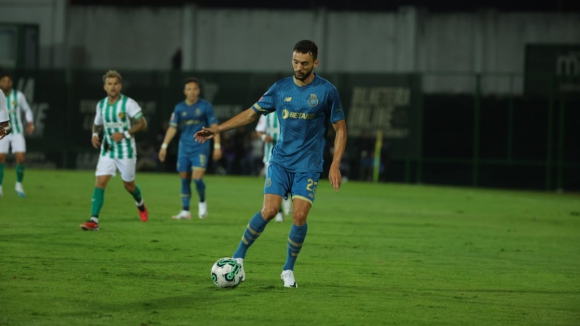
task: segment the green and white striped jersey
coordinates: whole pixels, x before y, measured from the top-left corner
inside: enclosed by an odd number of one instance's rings
[[[96,114],[94,122],[95,125],[103,126],[104,133],[101,146],[101,156],[108,156],[112,158],[122,159],[127,158],[136,158],[136,146],[134,138],[128,139],[125,138],[119,142],[115,142],[111,137],[113,133],[128,131],[131,127],[131,119],[139,120],[143,117],[141,108],[134,100],[124,95],[120,95],[118,100],[114,103],[110,104],[107,97],[98,102],[96,109]]]
[[[268,163],[274,146],[278,140],[280,135],[280,127],[278,119],[276,112],[273,112],[267,115],[261,115],[255,130],[258,132],[262,132],[268,135],[273,138],[273,142],[265,143],[264,146],[264,155],[263,162]]]
[[[0,91],[0,123],[2,123],[8,121],[10,121],[9,120],[6,97],[2,91]]]
[[[12,128],[12,134],[16,135],[19,134],[24,134],[24,130],[22,122],[22,112],[24,112],[25,116],[27,122],[33,122],[33,114],[31,109],[23,93],[12,88],[10,92],[6,97],[7,101],[6,102],[10,121]]]

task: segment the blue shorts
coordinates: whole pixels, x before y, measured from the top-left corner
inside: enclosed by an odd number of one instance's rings
[[[197,152],[199,153],[185,155],[185,154],[178,153],[177,168],[177,172],[189,172],[193,169],[207,169],[209,151],[205,151],[203,152]]]
[[[267,174],[264,189],[264,194],[272,194],[286,197],[289,192],[293,198],[298,198],[309,202],[313,204],[316,194],[316,190],[320,174],[319,172],[310,172],[304,173],[287,171],[284,167],[274,163],[270,163]]]

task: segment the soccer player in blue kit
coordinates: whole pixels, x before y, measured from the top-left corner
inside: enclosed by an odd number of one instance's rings
[[[217,126],[217,121],[211,103],[199,97],[200,93],[200,81],[195,78],[187,78],[184,83],[185,100],[177,104],[171,117],[169,127],[158,155],[161,162],[165,160],[167,147],[175,135],[178,127],[182,126],[178,152],[177,170],[180,176],[182,185],[181,189],[182,211],[172,218],[177,219],[190,219],[191,180],[193,178],[199,198],[198,211],[198,217],[202,219],[206,218],[208,213],[205,192],[206,186],[203,179],[208,162],[208,156],[210,152],[210,143],[200,144],[195,141],[194,134],[204,126]],[[222,155],[219,135],[214,140],[213,159],[217,161]]]
[[[318,181],[323,168],[323,154],[329,120],[336,132],[333,158],[329,173],[330,184],[338,191],[341,184],[341,175],[339,167],[345,148],[347,137],[345,118],[337,89],[328,81],[313,73],[319,63],[317,59],[318,49],[314,41],[302,40],[294,46],[292,57],[293,76],[277,81],[253,106],[220,125],[202,129],[195,134],[196,141],[202,143],[224,131],[237,128],[255,121],[262,114],[274,113],[278,115],[281,131],[280,137],[273,148],[264,188],[264,202],[261,210],[252,217],[233,256],[242,265],[248,249],[264,230],[270,220],[276,216],[283,197],[289,192],[292,196],[294,206],[291,229],[288,238],[287,258],[282,271],[281,278],[285,287],[297,287],[293,271],[296,259],[303,245],[307,231],[307,217],[315,198]]]

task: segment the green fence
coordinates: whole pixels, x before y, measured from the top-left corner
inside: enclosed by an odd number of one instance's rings
[[[349,139],[345,164],[352,179],[366,179],[369,172],[379,163],[379,180],[412,183],[454,184],[470,186],[580,190],[580,131],[580,89],[577,78],[550,75],[494,74],[322,74],[338,88],[347,116]],[[104,71],[64,70],[14,71],[15,86],[26,94],[35,114],[37,133],[27,139],[30,167],[83,168],[94,169],[97,154],[90,145],[91,129],[97,101],[105,96],[101,78]],[[197,76],[202,82],[202,96],[214,103],[217,117],[223,121],[253,104],[273,82],[288,75],[277,73],[227,73],[205,72],[185,73],[173,71],[120,71],[123,75],[123,93],[139,102],[149,123],[149,131],[137,138],[138,142],[156,146],[175,104],[182,100],[182,81],[189,76]],[[377,130],[384,134],[380,163],[374,158]]]

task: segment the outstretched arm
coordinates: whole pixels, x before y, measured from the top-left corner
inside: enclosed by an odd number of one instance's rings
[[[214,126],[208,128],[204,127],[199,131],[195,133],[194,137],[197,142],[202,143],[209,139],[214,137],[221,132],[237,128],[248,124],[254,121],[258,118],[259,114],[251,108],[250,108],[235,116],[229,120],[220,125]]]
[[[342,179],[341,173],[339,168],[345,149],[347,137],[346,124],[344,119],[333,123],[333,127],[336,132],[334,144],[334,153],[332,163],[330,168],[329,175],[330,184],[334,187],[335,191],[338,191],[340,187]]]

